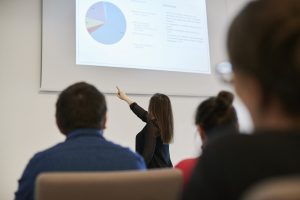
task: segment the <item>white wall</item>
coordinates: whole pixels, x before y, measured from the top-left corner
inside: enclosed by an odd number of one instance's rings
[[[45,149],[58,142],[65,139],[56,128],[54,114],[54,107],[57,96],[57,93],[39,93],[39,89],[41,68],[41,0],[0,0],[0,112],[0,164],[1,168],[0,173],[0,199],[13,199],[13,194],[17,187],[17,181],[31,156],[38,151]],[[198,104],[203,99],[195,97],[171,97],[173,106],[175,122],[175,140],[171,148],[172,159],[175,164],[181,159],[185,157],[194,156],[198,153],[199,141],[195,142],[196,134],[196,130],[193,124],[194,111]],[[129,110],[127,105],[124,102],[120,102],[113,94],[107,97],[109,111],[108,114],[109,120],[106,135],[111,140],[134,149],[134,138],[136,133],[140,130],[143,125]],[[237,106],[239,110],[240,120],[244,129],[251,127],[247,114],[238,102]],[[149,96],[133,96],[142,106],[147,107]]]

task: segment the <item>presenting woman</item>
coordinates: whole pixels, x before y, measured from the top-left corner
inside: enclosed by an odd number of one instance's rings
[[[117,96],[122,100],[128,103],[131,109],[140,119],[146,123],[145,127],[137,134],[136,139],[136,151],[143,156],[145,161],[148,168],[164,168],[173,166],[170,157],[169,148],[169,144],[173,138],[173,117],[170,99],[166,95],[162,94],[154,94],[151,98],[149,104],[148,112],[142,108],[135,102],[128,97],[124,92],[118,88]]]

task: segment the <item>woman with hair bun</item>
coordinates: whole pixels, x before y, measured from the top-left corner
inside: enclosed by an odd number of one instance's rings
[[[237,116],[236,111],[232,104],[234,99],[234,97],[232,93],[226,91],[222,91],[215,97],[209,98],[201,103],[196,110],[195,121],[198,133],[199,133],[202,141],[203,147],[210,139],[219,135],[227,131],[224,130],[230,130],[234,132],[238,132],[238,120]],[[188,181],[192,171],[196,163],[199,158],[194,158],[190,159],[187,159],[180,162],[175,166],[183,171],[184,183],[185,185]]]

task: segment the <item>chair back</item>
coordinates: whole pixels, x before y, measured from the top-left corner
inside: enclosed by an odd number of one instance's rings
[[[45,173],[38,176],[36,183],[35,196],[37,200],[118,200],[179,200],[182,187],[182,175],[180,171],[175,169],[159,169],[161,170],[137,171],[104,172],[100,172],[56,173]]]
[[[285,177],[268,180],[258,184],[245,193],[243,200],[300,200],[300,177],[298,176],[293,176],[291,177]]]

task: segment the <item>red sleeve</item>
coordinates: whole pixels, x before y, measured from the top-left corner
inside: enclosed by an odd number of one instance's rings
[[[189,159],[183,160],[176,165],[175,168],[177,168],[181,170],[183,174],[184,184],[185,187],[186,185],[187,184],[189,180],[193,170],[199,158],[192,158],[194,159]]]

